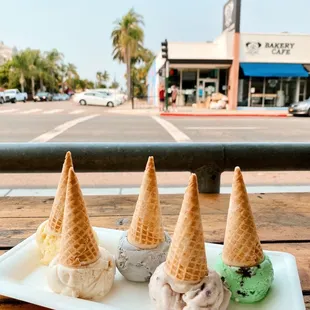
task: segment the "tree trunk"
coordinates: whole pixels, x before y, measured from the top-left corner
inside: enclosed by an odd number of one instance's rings
[[[131,90],[131,52],[129,47],[128,46],[127,53],[127,60],[126,64],[127,68],[127,90],[128,100],[131,100],[131,95],[132,97]]]
[[[20,78],[21,92],[24,92],[24,87],[25,81],[23,73],[22,72]]]
[[[35,94],[35,79],[32,75],[31,80],[31,85],[32,95],[34,98]]]
[[[44,88],[43,79],[44,78],[40,77],[40,90],[43,91],[44,91]]]

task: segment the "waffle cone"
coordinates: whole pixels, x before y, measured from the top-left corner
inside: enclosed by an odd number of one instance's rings
[[[167,274],[177,281],[194,282],[198,282],[208,275],[207,262],[206,257],[202,223],[199,203],[197,177],[193,173],[190,178],[189,184],[185,193],[184,198],[170,247],[165,265],[165,270]]]
[[[161,210],[159,200],[155,166],[153,157],[149,157],[144,174],[141,187],[140,192],[133,216],[131,224],[128,231],[128,241],[133,245],[139,248],[144,249],[156,248],[159,244],[163,242],[165,238],[162,222]]]
[[[239,167],[236,167],[234,174],[228,214],[222,258],[224,263],[227,265],[239,267],[250,267],[258,265],[263,261],[264,257],[263,251],[260,242],[254,220],[246,189],[241,171]]]
[[[65,207],[61,243],[59,257],[59,263],[68,267],[77,267],[86,266],[97,261],[100,255],[98,246],[96,242],[92,228],[90,223],[85,204],[77,177],[74,172],[73,168],[70,168],[69,174]]]
[[[62,226],[64,210],[66,195],[69,170],[73,166],[71,154],[70,152],[67,152],[66,155],[62,170],[61,176],[58,185],[55,197],[50,215],[48,222],[48,227],[49,225],[50,230],[56,233],[60,233],[62,229]]]

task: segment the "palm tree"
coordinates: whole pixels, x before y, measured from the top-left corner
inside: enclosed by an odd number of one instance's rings
[[[104,82],[108,82],[110,78],[109,73],[105,70],[102,74],[102,81]]]
[[[102,76],[104,74],[100,71],[99,71],[96,73],[97,85],[99,88],[102,83]]]
[[[27,74],[29,78],[30,76],[31,82],[31,87],[32,95],[34,98],[35,94],[35,79],[39,76],[40,58],[40,52],[41,51],[37,50],[26,49],[24,52],[26,56],[27,62],[28,71]]]
[[[128,13],[119,20],[115,21],[116,26],[112,32],[111,36],[113,48],[113,59],[126,64],[127,86],[127,90],[128,98],[132,97],[131,96],[131,62],[132,58],[136,55],[139,45],[142,45],[144,40],[144,32],[140,25],[144,25],[143,18],[142,16],[134,11],[132,8]]]
[[[19,82],[21,87],[21,91],[24,92],[24,90],[26,79],[25,81],[27,74],[28,76],[28,70],[27,59],[26,54],[22,51],[15,55],[12,59],[12,64],[11,69],[14,73],[19,75]]]
[[[79,79],[79,75],[77,71],[77,67],[73,64],[72,63],[68,63],[66,67],[66,71],[67,81],[68,85],[72,88],[72,80],[73,78],[78,79]]]
[[[51,88],[54,90],[57,85],[57,77],[59,77],[61,69],[61,67],[64,55],[61,53],[56,49],[52,49],[52,50],[45,53],[45,58],[48,76],[47,79],[50,83]]]

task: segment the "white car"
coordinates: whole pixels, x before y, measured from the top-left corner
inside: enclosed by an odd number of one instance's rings
[[[93,91],[98,92],[107,96],[112,97],[117,104],[118,105],[122,104],[126,101],[125,98],[124,94],[122,94],[117,91],[113,89],[103,89],[98,88],[100,89],[94,89],[90,91]]]
[[[88,91],[74,95],[73,100],[78,103],[82,105],[97,105],[111,107],[118,105],[118,102],[114,100],[114,98],[98,92],[94,91]]]

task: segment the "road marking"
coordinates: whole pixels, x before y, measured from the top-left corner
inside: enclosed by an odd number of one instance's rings
[[[70,114],[74,115],[84,113],[84,110],[76,110],[69,113]]]
[[[13,112],[19,110],[17,109],[8,109],[6,110],[0,110],[0,112],[1,114]]]
[[[176,142],[190,142],[191,140],[191,139],[171,123],[157,116],[152,116],[153,119],[158,123],[174,138]]]
[[[70,128],[80,123],[87,121],[96,117],[100,115],[101,114],[95,114],[84,117],[82,117],[66,122],[43,134],[28,142],[46,142],[52,139],[66,131]]]
[[[28,110],[20,112],[20,114],[30,114],[42,111],[42,109],[31,109],[29,110]]]
[[[63,109],[53,109],[55,110],[44,111],[43,114],[52,114],[57,113],[63,111]]]
[[[185,127],[186,129],[191,130],[250,130],[263,129],[260,127]]]

